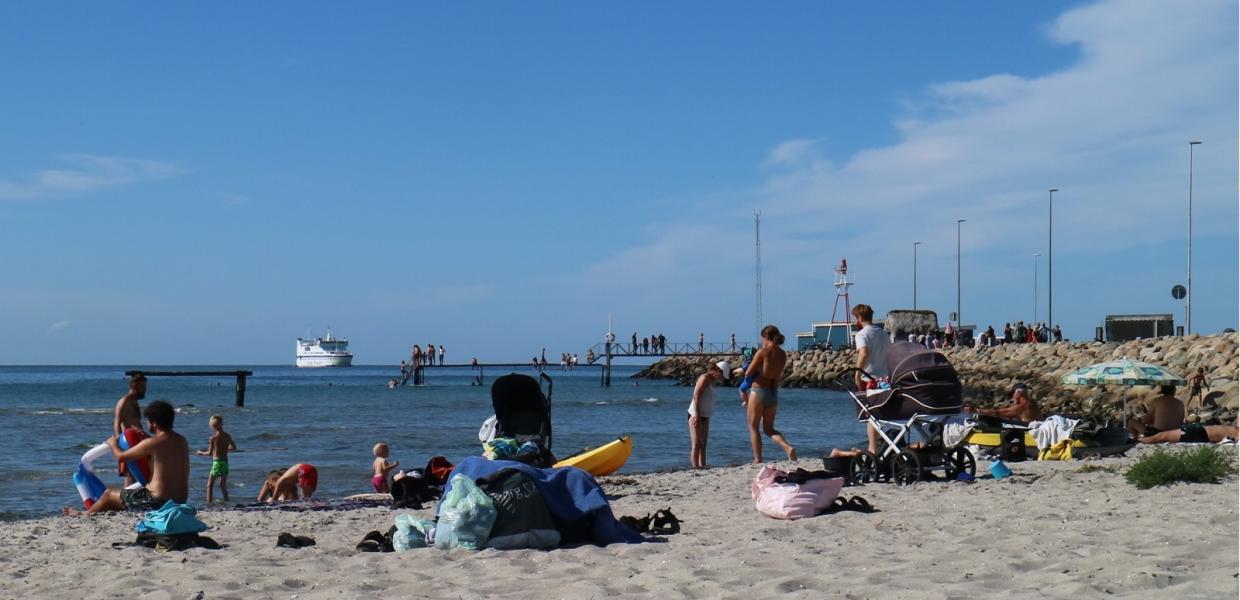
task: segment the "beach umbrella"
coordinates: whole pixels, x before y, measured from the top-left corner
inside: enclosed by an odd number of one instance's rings
[[[1127,425],[1127,391],[1133,386],[1175,385],[1180,386],[1186,385],[1187,381],[1163,367],[1144,362],[1125,359],[1110,361],[1080,368],[1062,377],[1062,384],[1072,386],[1097,385],[1121,385],[1126,387],[1123,402],[1123,415],[1125,427]]]

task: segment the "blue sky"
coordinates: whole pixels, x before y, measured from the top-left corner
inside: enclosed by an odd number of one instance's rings
[[[918,304],[946,314],[955,308],[955,220],[963,217],[963,320],[984,325],[1033,318],[1033,253],[1046,253],[1046,188],[1056,187],[1054,316],[1071,338],[1089,337],[1108,312],[1184,312],[1168,291],[1185,276],[1188,139],[1198,139],[1194,203],[1194,330],[1211,333],[1237,324],[1237,10],[1234,2],[1206,2],[868,3],[446,3],[345,8],[327,3],[191,6],[0,6],[0,231],[0,322],[11,342],[0,349],[0,363],[288,363],[295,336],[328,326],[352,339],[358,363],[398,362],[413,342],[444,344],[457,358],[510,359],[584,349],[602,336],[610,312],[621,335],[662,331],[672,339],[751,337],[754,320],[752,209],[763,209],[765,318],[791,334],[831,315],[831,267],[847,256],[855,276],[854,298],[884,311],[911,306],[912,242],[920,240]]]

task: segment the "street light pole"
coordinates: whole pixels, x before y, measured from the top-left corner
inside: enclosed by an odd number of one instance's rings
[[[1033,295],[1034,317],[1033,322],[1036,326],[1038,311],[1038,260],[1041,255],[1040,253],[1034,253],[1034,268],[1033,291]]]
[[[1053,194],[1059,190],[1056,187],[1049,190],[1048,215],[1048,317],[1048,327],[1053,330],[1054,326],[1053,313]]]
[[[956,221],[958,226],[957,263],[957,309],[956,313],[957,321],[957,330],[956,335],[958,340],[961,333],[962,316],[961,305],[961,224],[967,220],[959,219]]]
[[[1186,334],[1190,334],[1192,330],[1191,315],[1192,287],[1192,211],[1193,189],[1193,146],[1201,144],[1201,141],[1189,141],[1190,153],[1190,174],[1188,204],[1188,235],[1187,248],[1188,254],[1186,310]]]
[[[913,309],[916,310],[917,306],[917,248],[922,242],[913,242],[914,257],[913,266]]]

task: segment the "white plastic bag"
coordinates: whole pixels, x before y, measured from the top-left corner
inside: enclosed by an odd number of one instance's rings
[[[420,548],[427,547],[431,542],[430,532],[434,527],[434,522],[426,519],[416,519],[412,514],[400,514],[394,519],[397,530],[393,535],[393,547],[396,552],[403,552],[413,548]]]
[[[472,550],[476,550],[485,546],[497,516],[497,512],[490,497],[484,492],[467,476],[460,474],[455,474],[450,481],[450,489],[444,497],[440,505],[435,533],[435,546],[440,549],[462,548]]]
[[[478,437],[480,442],[485,443],[494,440],[496,436],[498,425],[497,417],[493,415],[484,421],[480,429]]]

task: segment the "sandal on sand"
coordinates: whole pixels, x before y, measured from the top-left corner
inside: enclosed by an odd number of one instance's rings
[[[868,501],[859,496],[852,496],[846,503],[847,510],[865,513],[870,513],[877,512]]]
[[[362,541],[357,544],[356,550],[363,552],[382,552],[385,540],[383,534],[376,530],[372,530],[365,535]]]
[[[653,518],[649,513],[645,516],[640,518],[629,516],[621,516],[618,520],[638,533],[643,534],[650,532],[650,526]]]
[[[653,521],[650,527],[650,532],[659,535],[670,535],[680,533],[680,520],[671,512],[670,507],[658,511],[654,514]]]
[[[305,536],[295,536],[287,532],[283,532],[278,535],[276,547],[282,547],[293,548],[295,549],[315,545],[316,541],[312,538]]]

